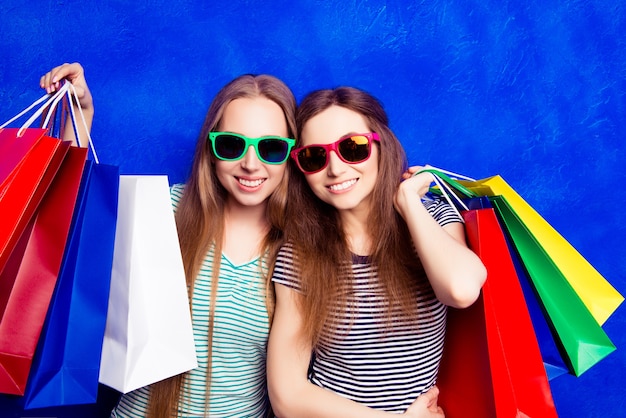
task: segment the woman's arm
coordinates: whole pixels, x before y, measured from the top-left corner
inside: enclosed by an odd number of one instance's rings
[[[68,64],[66,63],[54,68],[40,78],[40,87],[44,89],[49,93],[55,92],[60,86],[63,79],[67,80],[75,87],[79,102],[71,101],[77,118],[76,126],[81,141],[80,146],[85,147],[88,145],[88,137],[92,124],[94,112],[93,100],[85,79],[83,67],[78,63]],[[76,137],[71,120],[71,115],[68,115],[68,119],[65,126],[63,139],[77,145]],[[85,117],[86,127],[83,123],[79,114],[78,106],[80,106]]]
[[[300,294],[286,286],[276,283],[276,305],[268,344],[267,365],[267,375],[269,395],[273,410],[277,417],[335,417],[346,418],[353,417],[360,418],[397,416],[397,415],[374,409],[350,400],[313,384],[308,381],[307,374],[312,351],[312,347],[302,333],[302,320],[297,299]],[[437,405],[437,394],[436,389],[419,397],[405,414],[414,417],[442,417],[443,415]]]
[[[432,174],[428,173],[422,173],[416,176],[411,176],[401,183],[395,197],[395,206],[407,224],[416,250],[435,293],[440,301],[449,306],[461,308],[471,305],[478,297],[487,274],[485,267],[476,254],[467,247],[463,223],[451,223],[442,228],[433,218],[421,202],[421,198],[428,190],[433,179]]]
[[[388,413],[373,410],[363,405],[354,402],[308,382],[307,373],[312,351],[311,345],[304,337],[302,331],[302,319],[298,305],[297,298],[301,296],[295,291],[286,286],[276,283],[276,305],[268,344],[267,367],[268,390],[273,410],[277,417],[385,417]]]

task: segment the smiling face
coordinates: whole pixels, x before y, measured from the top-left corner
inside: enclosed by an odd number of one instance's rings
[[[379,147],[373,142],[370,158],[360,164],[347,164],[339,158],[334,151],[330,152],[328,165],[319,172],[305,175],[308,183],[315,195],[323,201],[333,206],[340,211],[356,211],[368,214],[371,196],[378,176],[378,157]],[[301,132],[302,146],[317,144],[329,144],[348,134],[370,132],[371,130],[363,116],[356,112],[344,107],[333,105],[311,118],[305,123]]]
[[[223,161],[215,158],[215,168],[218,179],[229,195],[228,203],[244,206],[254,206],[265,205],[268,198],[282,181],[287,164],[266,164],[260,161],[252,145],[246,152],[242,159],[235,161]],[[263,96],[253,98],[239,98],[232,101],[225,107],[224,112],[218,127],[218,131],[231,132],[254,138],[271,135],[284,137],[288,137],[288,129],[284,114],[279,105]]]

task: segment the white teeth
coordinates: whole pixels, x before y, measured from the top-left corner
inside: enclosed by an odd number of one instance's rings
[[[329,189],[333,191],[338,191],[346,189],[355,184],[357,180],[355,179],[351,179],[353,180],[346,181],[342,183],[329,186]]]
[[[256,187],[263,183],[265,180],[266,179],[248,180],[247,180],[239,178],[238,180],[240,183],[241,184],[247,187]]]

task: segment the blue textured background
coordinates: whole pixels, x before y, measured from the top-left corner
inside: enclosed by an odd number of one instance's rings
[[[172,182],[185,180],[197,133],[211,98],[222,85],[241,73],[272,73],[290,84],[299,101],[309,90],[348,84],[364,88],[383,100],[393,128],[406,147],[412,164],[428,163],[479,178],[500,174],[625,295],[626,291],[624,238],[626,234],[625,202],[626,62],[626,7],[621,0],[563,1],[458,0],[325,2],[321,1],[227,2],[183,1],[113,1],[103,2],[3,0],[0,24],[0,121],[5,121],[39,97],[38,78],[50,68],[63,62],[80,61],[83,65],[97,105],[93,136],[101,161],[120,165],[123,173],[168,173]],[[620,308],[604,327],[619,349],[580,378],[564,376],[552,381],[553,395],[561,417],[625,417],[626,341],[624,329],[626,307]],[[37,412],[30,416],[97,416],[113,395],[104,391],[102,405]]]

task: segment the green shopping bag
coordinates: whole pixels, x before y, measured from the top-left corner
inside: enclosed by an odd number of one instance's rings
[[[517,251],[532,282],[533,286],[566,354],[566,360],[575,375],[579,376],[616,349],[612,342],[590,313],[562,273],[546,253],[540,244],[525,226],[511,208],[503,196],[493,196],[491,200]]]

